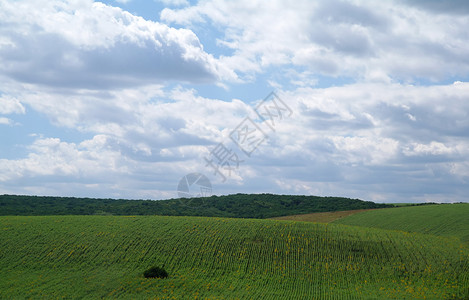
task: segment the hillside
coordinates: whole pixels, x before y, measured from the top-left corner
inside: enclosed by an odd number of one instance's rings
[[[459,238],[469,246],[469,204],[465,203],[448,204],[421,206],[407,206],[381,210],[374,210],[357,213],[335,221],[333,223],[397,230],[432,234],[442,236],[454,236]]]
[[[231,217],[244,218],[265,218],[306,213],[390,207],[390,205],[381,204],[355,199],[336,197],[325,197],[290,195],[256,194],[237,194],[224,196],[214,196],[203,198],[188,198],[152,201],[153,200],[124,200],[102,199],[55,197],[22,196],[10,195],[0,195],[0,215],[93,215],[97,214],[104,215],[152,215],[185,216]]]
[[[10,216],[0,218],[0,240],[9,242],[0,244],[0,298],[115,298],[192,299],[196,298],[227,299],[245,298],[254,299],[460,299],[469,297],[469,251],[459,240],[428,235],[340,225],[268,220],[184,217],[144,216],[123,217],[119,216]],[[145,279],[142,275],[143,271],[153,265],[163,266],[170,273],[167,279]]]
[[[276,220],[299,221],[309,222],[326,223],[330,223],[338,219],[346,217],[350,215],[369,210],[370,209],[362,209],[358,210],[347,210],[343,211],[321,212],[305,214],[292,215],[270,218]]]

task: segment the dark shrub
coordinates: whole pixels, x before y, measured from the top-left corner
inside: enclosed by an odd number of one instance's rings
[[[164,278],[168,277],[168,273],[163,268],[157,267],[154,266],[145,271],[143,274],[145,278]]]

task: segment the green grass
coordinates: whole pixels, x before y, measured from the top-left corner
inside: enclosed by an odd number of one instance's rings
[[[305,214],[292,215],[270,218],[276,220],[300,221],[309,222],[326,223],[330,223],[338,219],[346,217],[350,215],[365,211],[367,211],[364,209],[360,210],[349,210],[343,211],[325,212]]]
[[[147,216],[127,217],[119,216],[48,216],[24,217],[0,217],[0,299],[19,298],[116,298],[139,299],[300,299],[458,299],[469,297],[469,251],[458,239],[341,225],[269,220]],[[142,272],[154,265],[163,266],[170,273],[167,279],[144,279]]]
[[[459,238],[467,245],[469,245],[469,204],[446,204],[442,205],[435,205],[415,206],[401,207],[377,210],[372,210],[351,215],[342,219],[334,221],[334,223],[388,229],[431,234],[442,236],[454,236]]]
[[[391,205],[397,207],[410,206],[414,206],[418,205],[414,203],[388,203],[386,204]],[[423,205],[424,204],[420,203],[418,204]]]

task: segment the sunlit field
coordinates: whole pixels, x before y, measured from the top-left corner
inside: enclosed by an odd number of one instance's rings
[[[0,298],[77,298],[82,297],[174,299],[189,298],[231,299],[241,298],[264,299],[412,299],[460,299],[468,296],[469,276],[469,250],[457,239],[429,235],[341,225],[269,220],[228,219],[203,217],[121,216],[39,216],[35,217],[0,217]],[[143,272],[152,265],[161,266],[168,271],[170,277],[163,279],[148,279],[143,277]]]

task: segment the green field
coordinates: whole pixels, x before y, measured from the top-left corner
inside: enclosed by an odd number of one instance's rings
[[[469,204],[444,204],[441,205],[409,206],[378,210],[372,210],[351,215],[336,221],[333,223],[388,229],[431,234],[442,236],[454,236],[459,238],[469,246]]]
[[[469,249],[456,238],[329,224],[268,220],[210,218],[206,217],[122,216],[0,216],[0,299],[19,298],[116,298],[141,299],[400,299],[463,299],[469,297]],[[141,273],[152,265],[164,266],[171,276],[165,279],[145,279]]]
[[[351,210],[339,211],[325,212],[321,212],[306,214],[290,215],[278,217],[270,218],[276,220],[301,221],[307,222],[326,223],[331,223],[337,219],[344,218],[350,215],[360,212],[366,211],[366,208],[361,210]]]

